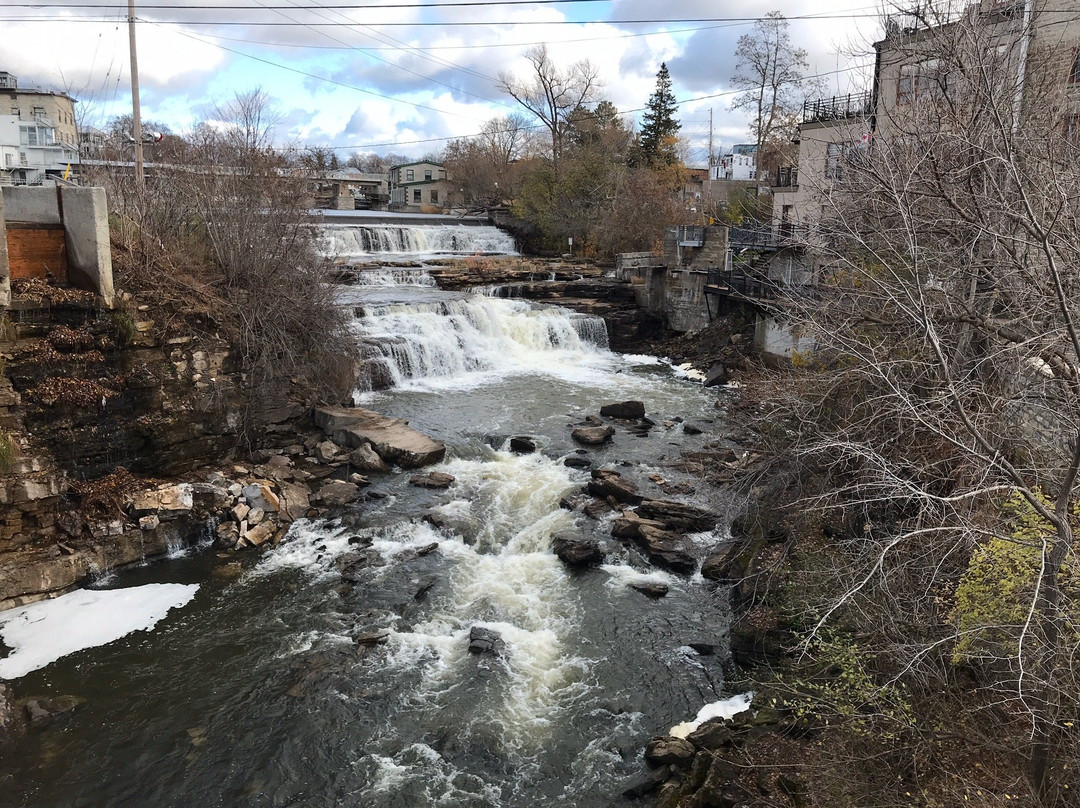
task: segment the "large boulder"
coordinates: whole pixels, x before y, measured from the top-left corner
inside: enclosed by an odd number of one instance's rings
[[[344,481],[336,480],[325,483],[320,489],[318,493],[319,500],[323,505],[328,507],[343,506],[355,502],[359,497],[359,489],[356,484]]]
[[[284,522],[291,522],[305,516],[310,506],[310,491],[305,485],[298,483],[281,483],[280,488],[281,492],[279,518]]]
[[[277,512],[280,507],[280,500],[268,484],[259,482],[244,486],[242,494],[250,508],[258,508],[266,512]]]
[[[642,501],[642,497],[638,492],[636,484],[629,480],[623,478],[619,472],[609,469],[599,469],[592,471],[592,478],[587,487],[588,493],[600,498],[612,497],[616,501],[626,503],[637,503]]]
[[[707,371],[703,384],[704,387],[711,387],[721,385],[727,383],[730,379],[730,372],[724,365],[715,365]]]
[[[645,518],[663,522],[668,530],[679,532],[700,532],[710,530],[716,526],[721,519],[720,515],[712,511],[688,504],[667,500],[644,500],[638,509],[638,514]]]
[[[470,631],[468,651],[475,654],[487,654],[500,655],[505,652],[505,642],[499,633],[491,629],[479,626],[473,626]]]
[[[445,445],[408,426],[408,422],[404,419],[390,418],[362,408],[325,407],[316,409],[314,415],[315,421],[337,444],[355,449],[368,444],[383,461],[407,468],[421,467],[441,461],[445,455]]]
[[[563,537],[554,537],[552,541],[552,551],[569,567],[581,567],[600,564],[605,560],[603,550],[598,542],[592,540]]]
[[[645,415],[645,407],[643,402],[637,401],[625,401],[623,402],[610,404],[602,406],[600,410],[601,416],[626,420],[643,418]]]
[[[513,436],[510,440],[509,451],[519,454],[528,454],[536,452],[537,448],[534,438],[525,436]]]
[[[370,444],[364,444],[352,451],[349,455],[349,464],[361,472],[369,473],[374,472],[385,472],[389,471],[389,467],[385,461],[374,451]]]
[[[185,483],[164,486],[154,489],[143,491],[134,495],[132,504],[137,516],[141,516],[153,513],[164,519],[177,518],[190,512],[194,507],[194,498],[191,485]]]
[[[572,431],[571,436],[576,442],[586,445],[599,445],[611,440],[615,431],[613,427],[609,426],[591,426],[589,427],[578,427]]]
[[[657,530],[662,530],[666,527],[663,522],[641,518],[635,511],[625,510],[621,516],[615,519],[612,525],[612,537],[624,539],[640,539],[642,527],[647,527]]]
[[[691,574],[696,570],[697,564],[692,545],[686,538],[670,532],[644,526],[640,532],[640,541],[650,562],[656,565],[678,573]]]
[[[647,762],[652,765],[686,765],[691,762],[696,752],[695,746],[685,739],[668,736],[654,737],[646,747],[644,755]]]

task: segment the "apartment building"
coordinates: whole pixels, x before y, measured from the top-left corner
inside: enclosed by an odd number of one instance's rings
[[[420,211],[425,208],[445,209],[451,205],[451,188],[445,167],[440,163],[428,161],[419,161],[392,166],[389,172],[390,190],[390,207],[395,210]]]
[[[20,88],[17,77],[7,72],[0,72],[0,184],[39,184],[51,178],[62,176],[68,166],[78,160],[78,140],[75,118],[74,99],[64,93],[34,88]]]
[[[859,154],[873,150],[876,142],[895,142],[938,125],[934,104],[948,100],[956,68],[947,56],[963,48],[981,49],[969,62],[979,63],[989,86],[998,86],[1012,106],[1013,126],[1040,125],[1032,122],[1047,106],[1060,104],[1076,111],[1064,119],[1080,143],[1080,4],[1063,0],[982,0],[929,13],[892,15],[886,21],[884,38],[875,43],[875,68],[870,89],[860,93],[812,100],[804,104],[797,141],[798,157],[794,163],[780,166],[770,178],[774,200],[771,234],[775,251],[770,264],[769,277],[782,284],[810,283],[822,265],[813,248],[816,222],[820,222],[834,194],[845,193],[843,177]]]

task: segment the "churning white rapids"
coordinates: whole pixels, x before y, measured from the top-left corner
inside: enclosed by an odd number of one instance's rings
[[[11,758],[14,772],[0,787],[19,805],[93,804],[145,808],[179,805],[447,808],[633,808],[620,792],[641,771],[646,742],[725,697],[726,596],[693,576],[653,568],[634,546],[611,538],[612,513],[593,520],[582,513],[578,499],[591,474],[563,463],[568,458],[619,471],[649,497],[669,497],[669,483],[698,502],[722,508],[717,492],[679,463],[681,452],[699,450],[710,435],[684,433],[679,421],[716,422],[715,398],[656,358],[617,355],[608,349],[604,322],[554,306],[433,289],[421,273],[377,276],[342,293],[368,361],[389,389],[356,391],[364,404],[447,443],[447,460],[431,468],[455,478],[447,490],[410,486],[411,473],[371,474],[365,500],[322,519],[297,521],[287,536],[236,579],[210,572],[217,560],[197,555],[118,575],[115,586],[154,582],[155,577],[202,581],[200,593],[176,620],[133,645],[118,643],[73,654],[15,681],[26,691],[85,695],[86,704],[61,728],[30,735]],[[571,428],[608,402],[642,400],[652,423],[615,423],[611,442],[585,450],[571,439]],[[571,570],[552,551],[555,538],[598,542],[606,557],[601,566]],[[529,435],[539,451],[525,456],[509,452],[509,438]],[[691,537],[703,554],[724,536],[720,530]],[[668,593],[657,600],[638,591],[645,583]],[[470,647],[477,632],[487,643]]]
[[[516,255],[513,237],[493,226],[472,224],[466,225],[452,224],[422,225],[406,224],[327,224],[322,227],[323,251],[337,260],[363,259],[428,258],[481,254]]]

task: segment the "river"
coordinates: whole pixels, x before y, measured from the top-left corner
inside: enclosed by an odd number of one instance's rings
[[[665,496],[658,479],[693,487],[689,500],[721,508],[720,494],[672,466],[681,452],[701,447],[707,436],[684,434],[676,419],[713,422],[715,397],[656,358],[610,353],[602,321],[502,296],[437,291],[423,271],[371,271],[361,284],[341,288],[342,303],[364,313],[353,324],[369,351],[381,357],[396,385],[386,392],[357,391],[361,405],[398,417],[448,444],[447,460],[434,468],[457,478],[445,492],[410,487],[407,473],[373,478],[369,498],[332,520],[300,521],[280,545],[233,567],[207,550],[119,572],[96,586],[115,589],[153,583],[199,583],[196,596],[149,631],[72,654],[12,682],[17,696],[73,694],[86,700],[79,710],[21,739],[0,764],[0,806],[485,806],[621,806],[620,785],[642,769],[641,752],[648,739],[723,696],[727,597],[695,576],[679,576],[653,568],[635,550],[610,538],[610,516],[596,520],[560,507],[589,477],[561,461],[578,450],[568,428],[610,401],[640,399],[657,425],[643,434],[619,426],[612,442],[588,453],[596,466],[615,466],[651,496]],[[608,559],[601,567],[571,572],[550,550],[553,535],[605,540]],[[368,570],[360,582],[343,581],[334,560],[368,541],[388,563]],[[469,633],[476,625],[498,632],[505,646],[499,655],[469,653]],[[514,455],[506,449],[511,435],[530,435],[540,447],[536,454]],[[668,584],[669,594],[654,600],[627,585],[641,580]],[[377,248],[376,240],[335,233],[337,239]],[[357,637],[386,635],[381,644],[357,646]],[[717,655],[700,655],[690,644],[719,646]],[[712,533],[695,537],[703,551],[720,537]]]

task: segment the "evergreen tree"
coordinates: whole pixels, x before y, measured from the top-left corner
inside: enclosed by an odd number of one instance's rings
[[[657,74],[656,89],[649,99],[643,118],[640,143],[641,153],[645,162],[654,165],[671,165],[677,162],[676,141],[681,125],[674,117],[677,106],[672,90],[672,83],[666,64],[663,62]]]

